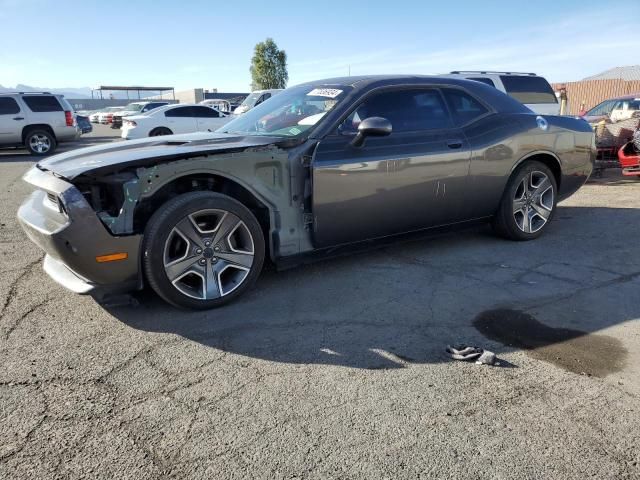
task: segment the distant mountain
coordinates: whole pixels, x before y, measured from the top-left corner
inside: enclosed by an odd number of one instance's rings
[[[0,93],[5,92],[17,91],[24,92],[38,92],[45,91],[63,95],[68,98],[75,99],[91,98],[91,90],[89,87],[73,88],[58,88],[36,87],[32,87],[27,85],[19,84],[13,88],[5,87],[0,84]],[[126,92],[113,92],[114,98],[121,99],[127,98]],[[109,92],[102,93],[106,99],[109,97]]]

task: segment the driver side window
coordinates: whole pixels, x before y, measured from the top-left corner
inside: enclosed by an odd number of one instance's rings
[[[339,133],[356,133],[361,120],[371,117],[383,117],[390,121],[394,133],[438,129],[451,127],[452,123],[440,93],[434,89],[409,89],[383,92],[375,94],[364,101],[345,119],[339,127]]]

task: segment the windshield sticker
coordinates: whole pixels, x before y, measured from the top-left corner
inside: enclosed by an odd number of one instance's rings
[[[307,96],[318,96],[330,98],[335,98],[343,92],[339,89],[323,88],[317,88],[307,93]]]
[[[301,130],[296,127],[294,127],[289,129],[289,133],[293,135],[297,135],[297,134],[301,133]]]

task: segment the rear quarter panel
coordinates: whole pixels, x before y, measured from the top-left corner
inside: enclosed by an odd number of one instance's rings
[[[595,151],[593,132],[586,122],[569,117],[544,116],[548,123],[547,131],[537,126],[536,115],[515,113],[493,115],[464,129],[472,151],[469,176],[470,218],[477,218],[494,215],[511,174],[524,161],[537,154],[545,154],[554,156],[560,165],[561,173],[559,197],[563,199],[575,192],[587,179],[592,170]]]

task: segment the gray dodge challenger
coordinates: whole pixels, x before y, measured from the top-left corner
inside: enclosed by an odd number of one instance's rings
[[[44,270],[55,280],[74,292],[99,295],[151,286],[165,301],[180,307],[203,309],[223,305],[245,292],[258,277],[266,257],[280,269],[346,249],[380,242],[397,235],[480,221],[491,222],[497,234],[516,241],[538,238],[553,218],[557,202],[575,193],[591,174],[595,153],[594,135],[586,121],[570,117],[537,115],[510,97],[483,83],[468,80],[420,76],[365,76],[323,80],[292,87],[213,132],[150,138],[76,150],[42,160],[25,174],[24,180],[36,188],[20,208],[17,216],[30,239],[45,251]]]

